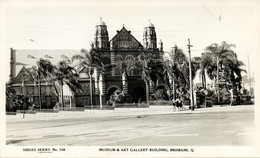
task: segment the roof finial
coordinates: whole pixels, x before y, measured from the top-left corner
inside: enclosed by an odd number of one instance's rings
[[[102,21],[102,17],[100,17],[100,21]]]
[[[123,26],[124,28],[124,23]]]

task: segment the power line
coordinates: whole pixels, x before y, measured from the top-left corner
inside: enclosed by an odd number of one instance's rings
[[[203,5],[201,5],[206,11],[219,21],[219,18],[216,16],[208,9]]]
[[[224,23],[223,23],[221,19],[222,15],[221,15],[218,17],[214,14],[207,8],[203,5],[201,5],[202,7],[203,8],[211,15],[219,22],[224,25],[227,29],[233,33],[231,29]]]

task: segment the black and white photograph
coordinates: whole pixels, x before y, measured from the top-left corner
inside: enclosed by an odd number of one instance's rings
[[[207,1],[175,0],[144,0],[140,1],[100,0],[0,0],[0,6],[1,96],[1,142],[0,157],[255,157],[260,156],[259,117],[257,79],[259,75],[258,67],[260,47],[260,2],[243,0],[235,1],[223,1],[211,0]]]

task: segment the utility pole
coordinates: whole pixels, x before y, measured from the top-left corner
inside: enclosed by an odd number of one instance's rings
[[[193,90],[193,86],[192,73],[191,60],[191,56],[190,47],[192,47],[192,45],[190,45],[190,39],[188,39],[188,43],[187,47],[188,45],[189,59],[189,74],[190,88],[190,98],[191,106],[191,110],[194,111],[194,101]]]

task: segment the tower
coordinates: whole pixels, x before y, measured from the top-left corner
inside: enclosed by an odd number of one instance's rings
[[[96,27],[96,29],[94,37],[94,48],[101,49],[105,49],[109,48],[109,38],[106,24],[103,20],[102,22],[102,18],[100,18],[100,22],[99,23]]]
[[[148,26],[144,28],[143,40],[143,44],[146,49],[156,49],[157,47],[157,41],[155,29],[154,25],[150,22],[150,19],[149,22]]]

